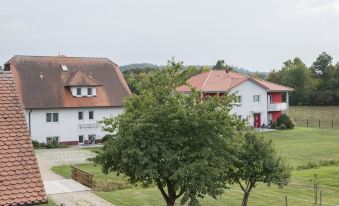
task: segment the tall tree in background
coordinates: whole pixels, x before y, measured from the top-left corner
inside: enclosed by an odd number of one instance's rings
[[[234,67],[230,65],[227,65],[224,60],[217,60],[217,62],[213,67],[212,69],[217,70],[226,70],[226,69],[230,71],[233,71],[234,69]]]
[[[96,157],[96,161],[102,165],[104,173],[115,172],[126,175],[132,184],[141,184],[145,187],[156,185],[168,206],[174,206],[176,199],[181,198],[182,203],[189,201],[190,206],[199,205],[198,197],[202,198],[207,194],[213,197],[222,194],[226,187],[227,177],[225,170],[233,158],[233,152],[239,132],[237,131],[244,125],[230,112],[232,104],[235,100],[235,96],[211,97],[201,102],[201,94],[194,92],[187,95],[176,92],[176,88],[185,82],[187,78],[187,74],[183,72],[182,64],[172,61],[166,68],[150,72],[144,79],[140,79],[138,86],[139,95],[134,95],[126,100],[124,107],[125,112],[116,118],[109,118],[104,120],[104,130],[111,133],[114,138],[106,142],[103,151]]]
[[[294,58],[293,60],[289,60],[285,62],[281,70],[277,71],[274,70],[269,74],[268,81],[274,82],[283,85],[291,87],[295,89],[294,92],[291,93],[290,100],[291,105],[309,105],[310,100],[310,96],[315,88],[315,83],[312,78],[309,70],[306,66],[301,60],[300,58]]]
[[[275,184],[281,186],[287,185],[290,175],[290,170],[287,164],[283,161],[281,157],[277,155],[271,140],[266,140],[261,134],[250,132],[245,134],[241,148],[238,153],[235,163],[233,163],[234,167],[227,167],[227,173],[235,182],[239,184],[244,193],[243,197],[242,206],[247,206],[251,191],[255,188],[258,183],[263,183],[268,185]]]

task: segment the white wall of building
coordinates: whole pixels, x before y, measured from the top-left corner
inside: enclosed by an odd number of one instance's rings
[[[84,140],[88,140],[88,135],[96,134],[96,139],[101,139],[106,133],[102,129],[100,125],[96,128],[86,128],[89,126],[94,126],[101,120],[105,117],[117,116],[123,112],[123,107],[111,107],[109,108],[74,108],[52,109],[33,109],[30,115],[31,117],[31,134],[32,140],[36,140],[40,142],[46,142],[46,137],[59,137],[59,142],[78,141],[78,135],[84,135]],[[55,112],[59,114],[59,122],[46,122],[46,113],[55,113]],[[78,114],[79,110],[83,112],[83,120],[78,120]],[[94,119],[92,120],[89,119],[89,111],[94,111]],[[28,125],[29,112],[30,110],[26,109],[25,114],[27,123]]]
[[[248,80],[231,89],[230,93],[234,93],[238,96],[241,96],[241,104],[238,106],[234,106],[232,110],[235,113],[242,116],[242,119],[247,119],[249,124],[249,125],[253,126],[254,121],[253,116],[254,113],[260,113],[261,115],[261,124],[263,124],[267,125],[267,92],[265,89],[249,80]],[[260,102],[253,102],[253,96],[256,95],[260,95]]]

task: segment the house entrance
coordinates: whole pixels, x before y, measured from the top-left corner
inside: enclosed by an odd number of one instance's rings
[[[259,113],[255,113],[254,116],[254,127],[256,128],[260,128],[261,126],[261,114]]]
[[[88,135],[88,144],[95,144],[96,136],[97,135]]]

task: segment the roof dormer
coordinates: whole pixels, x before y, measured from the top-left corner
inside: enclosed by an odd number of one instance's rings
[[[65,85],[65,87],[69,87],[73,96],[76,97],[95,97],[96,95],[96,87],[102,86],[91,76],[79,71],[77,71],[73,73],[68,80]]]

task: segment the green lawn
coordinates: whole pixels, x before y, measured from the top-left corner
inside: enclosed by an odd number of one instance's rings
[[[258,206],[277,206],[284,205],[284,197],[288,196],[289,205],[307,206],[311,206],[313,201],[313,193],[312,186],[308,181],[314,174],[318,175],[321,189],[323,193],[323,205],[339,205],[339,166],[335,165],[304,170],[293,170],[290,185],[280,190],[277,186],[268,187],[265,185],[258,185],[251,194],[249,205]],[[271,138],[280,154],[285,157],[289,164],[294,167],[307,164],[310,160],[316,162],[322,160],[335,159],[339,159],[339,130],[325,129],[295,128],[297,129],[286,131],[277,131],[263,133],[267,138]],[[155,188],[144,189],[140,187],[132,187],[126,183],[126,178],[112,174],[106,175],[102,174],[100,166],[89,164],[87,165],[78,165],[78,167],[89,172],[94,173],[96,182],[104,185],[108,181],[110,186],[98,187],[95,188],[97,194],[107,200],[118,206],[132,206],[165,205],[159,191]],[[233,185],[225,194],[215,199],[207,197],[200,201],[203,206],[217,205],[239,206],[241,202],[242,193],[237,185]],[[70,177],[70,166],[53,167],[53,171],[66,177]],[[116,186],[112,187],[114,184],[125,186],[120,188]],[[178,206],[180,201],[176,201]]]
[[[38,206],[57,206],[56,202],[55,204],[51,199],[49,199],[47,204],[41,204]]]

